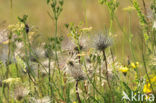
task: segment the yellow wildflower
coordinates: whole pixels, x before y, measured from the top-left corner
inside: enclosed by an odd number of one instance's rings
[[[126,67],[121,67],[119,70],[124,73],[127,73],[128,71],[128,67],[124,66]]]
[[[123,66],[125,67],[121,67],[119,70],[126,76],[127,73],[129,69],[127,68],[129,67]]]
[[[135,69],[139,67],[139,62],[134,63],[133,61],[130,65],[131,67],[131,68]]]
[[[150,85],[151,87],[150,83],[148,83],[144,85],[143,92],[148,94],[149,93],[153,92],[152,91]]]
[[[136,62],[136,66],[138,67],[139,66],[139,62]]]
[[[75,101],[72,103],[76,103],[76,101]]]
[[[136,9],[132,6],[128,6],[128,7],[122,9],[125,11],[132,11]]]
[[[131,66],[134,70],[136,67],[135,63],[131,63]]]

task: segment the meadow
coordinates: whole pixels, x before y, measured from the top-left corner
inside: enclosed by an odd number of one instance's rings
[[[156,0],[39,0],[15,0],[0,0],[0,69],[0,103],[156,103],[156,90]]]

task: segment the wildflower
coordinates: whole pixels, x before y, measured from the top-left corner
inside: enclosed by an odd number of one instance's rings
[[[139,62],[136,62],[136,66],[138,67],[139,66]]]
[[[139,62],[134,63],[133,61],[131,64],[130,62],[130,67],[134,69],[138,68],[139,64]]]
[[[131,63],[131,67],[135,69],[136,67],[135,63]]]
[[[75,101],[72,103],[76,103],[76,101]]]
[[[112,39],[107,35],[103,35],[102,34],[98,35],[97,39],[95,39],[95,46],[97,50],[102,51],[109,47],[112,43]]]
[[[123,8],[124,11],[128,11],[129,12],[134,10],[136,9],[132,6],[127,6],[129,7]]]
[[[22,80],[19,78],[9,78],[7,79],[2,81],[2,83],[8,84],[12,85],[10,84],[14,84],[20,82]]]
[[[125,67],[121,67],[119,70],[126,76],[127,73],[129,69],[127,68],[129,67],[123,66]]]
[[[150,83],[148,83],[144,85],[143,92],[148,94],[152,92]]]
[[[86,75],[85,77],[84,73],[81,68],[80,64],[76,63],[75,63],[72,61],[68,61],[67,65],[68,67],[68,71],[75,80],[78,81],[85,80],[86,79]]]

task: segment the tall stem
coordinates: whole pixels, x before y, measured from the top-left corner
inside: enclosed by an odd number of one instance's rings
[[[55,22],[55,47],[57,44],[57,31],[58,19],[56,17]],[[57,52],[57,48],[55,48],[56,63],[58,67],[58,59]]]
[[[76,81],[76,93],[78,101],[78,103],[81,103],[81,101],[78,90],[78,81]]]
[[[105,50],[103,50],[103,54],[106,68],[106,77],[108,85],[109,88],[111,92],[113,91],[112,90],[111,85],[109,80],[108,67],[107,59],[106,55]],[[114,97],[112,92],[112,95],[112,102],[114,103]]]
[[[49,96],[51,93],[51,98],[53,96],[52,93],[53,95],[52,91],[51,80],[51,58],[49,58],[49,79],[48,77],[49,81],[49,85],[50,91]]]

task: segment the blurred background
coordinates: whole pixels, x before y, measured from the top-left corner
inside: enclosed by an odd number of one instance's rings
[[[39,41],[45,40],[48,36],[54,35],[54,21],[50,19],[50,18],[48,14],[49,11],[52,15],[52,11],[49,5],[47,5],[46,0],[12,0],[12,6],[11,4],[11,0],[0,0],[0,28],[1,30],[5,28],[10,24],[14,24],[18,21],[17,17],[19,16],[23,16],[24,14],[28,15],[28,24],[33,27],[37,29],[37,33],[41,34]],[[71,23],[71,22],[79,25],[80,21],[85,21],[86,25],[86,26],[93,27],[91,34],[95,34],[99,32],[104,32],[105,28],[109,29],[110,16],[107,7],[104,5],[100,5],[97,0],[64,0],[63,12],[61,14],[59,18],[58,29],[60,35],[67,35],[67,30],[64,25],[64,24]],[[125,54],[131,55],[128,42],[129,34],[129,28],[133,37],[133,44],[135,51],[138,52],[138,56],[139,54],[139,50],[140,48],[138,44],[142,41],[139,35],[142,35],[141,32],[137,15],[135,10],[130,12],[127,12],[122,9],[125,8],[129,6],[131,6],[130,0],[119,0],[120,3],[117,12],[116,10],[116,15],[118,18],[122,28],[127,32],[127,35],[124,35],[116,22],[113,22],[112,35],[113,33],[115,42],[114,47],[115,45],[114,51],[120,55],[117,55],[123,58]],[[145,0],[147,9],[149,9],[150,4],[152,0]],[[138,0],[140,5],[142,6],[142,0]]]

